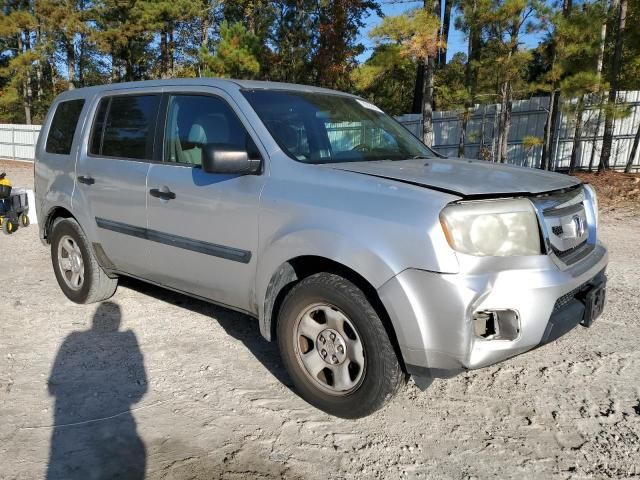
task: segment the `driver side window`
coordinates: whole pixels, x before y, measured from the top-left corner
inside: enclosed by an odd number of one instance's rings
[[[175,95],[170,97],[168,106],[164,145],[164,162],[195,165],[200,166],[203,147],[208,144],[217,144],[234,147],[239,150],[247,150],[250,155],[257,150],[244,127],[235,114],[224,100],[216,97],[203,95]]]

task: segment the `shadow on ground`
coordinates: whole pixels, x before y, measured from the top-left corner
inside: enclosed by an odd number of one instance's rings
[[[288,388],[293,391],[293,385],[281,361],[278,349],[277,342],[268,342],[261,336],[256,319],[244,314],[156,286],[141,281],[126,277],[121,277],[119,281],[121,285],[149,296],[157,300],[179,306],[199,314],[215,319],[223,328],[228,335],[240,341],[269,372],[280,382]]]
[[[49,393],[55,397],[54,424],[50,446],[50,455],[46,478],[50,480],[110,479],[115,478],[144,479],[146,461],[146,449],[137,432],[136,423],[131,411],[132,405],[140,401],[147,391],[147,380],[143,357],[135,334],[131,331],[120,331],[121,315],[120,307],[111,301],[99,305],[95,313],[90,330],[76,331],[68,335],[57,353],[48,382]]]

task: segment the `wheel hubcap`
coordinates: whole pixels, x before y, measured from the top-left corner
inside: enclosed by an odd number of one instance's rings
[[[79,290],[82,286],[84,282],[84,266],[82,253],[76,241],[71,236],[63,236],[58,245],[58,264],[63,278],[67,286],[74,290]]]
[[[346,315],[334,306],[327,304],[315,304],[306,308],[298,317],[295,332],[295,341],[297,358],[305,375],[326,392],[336,395],[345,395],[355,390],[361,383],[365,368],[365,355],[363,345],[359,334],[350,320]]]
[[[347,349],[345,340],[342,337],[339,332],[330,328],[327,328],[318,335],[316,342],[316,348],[320,353],[321,358],[329,365],[335,365],[343,363],[347,357],[346,356]]]

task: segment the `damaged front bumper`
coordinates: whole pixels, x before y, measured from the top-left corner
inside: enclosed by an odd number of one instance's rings
[[[607,250],[601,243],[594,245],[589,254],[574,264],[563,269],[548,255],[524,257],[480,257],[462,256],[460,274],[444,274],[413,269],[404,270],[377,290],[393,324],[408,373],[421,378],[450,377],[465,370],[489,366],[549,342],[566,333],[585,319],[585,309],[592,318],[601,311],[605,278],[604,273],[608,260]],[[602,294],[590,303],[585,298],[589,291],[599,288]]]

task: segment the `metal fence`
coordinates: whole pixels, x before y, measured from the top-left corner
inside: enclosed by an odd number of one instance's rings
[[[539,168],[542,154],[542,147],[525,142],[526,137],[535,137],[542,141],[548,110],[548,97],[536,97],[513,102],[512,124],[508,139],[508,163]],[[478,158],[481,149],[493,159],[499,125],[500,105],[481,105],[474,109],[467,123],[465,150],[465,157]],[[619,92],[618,100],[627,109],[623,117],[615,120],[611,160],[610,165],[619,170],[624,168],[630,154],[634,137],[640,123],[640,91]],[[597,98],[587,99],[583,117],[582,139],[578,153],[577,167],[583,169],[593,165],[597,167],[602,146],[605,119],[601,109],[595,107]],[[434,149],[448,156],[457,156],[460,131],[462,124],[461,112],[453,111],[434,112]],[[562,106],[556,130],[553,160],[553,166],[557,169],[568,168],[575,135],[575,115],[566,103]],[[395,117],[417,136],[421,136],[421,114],[411,114]],[[640,156],[637,156],[633,164],[634,170],[640,170]],[[575,105],[575,99],[570,102]]]
[[[525,141],[526,137],[535,137],[542,141],[548,106],[548,97],[535,97],[530,99],[513,102],[512,124],[508,140],[508,163],[539,168],[543,148]],[[500,115],[500,104],[478,106],[473,111],[467,123],[465,157],[478,158],[480,151],[490,156],[494,154]],[[627,114],[615,120],[611,162],[612,168],[623,169],[629,157],[634,137],[640,123],[640,91],[619,92],[619,101],[627,107]],[[578,156],[577,167],[584,169],[599,162],[604,126],[604,116],[596,105],[596,99],[588,99],[583,115],[582,141]],[[40,129],[40,125],[22,125],[0,124],[0,157],[21,160],[33,160]],[[434,112],[434,148],[445,155],[457,156],[459,139],[462,122],[461,113],[454,111]],[[556,129],[553,163],[555,169],[568,168],[575,135],[575,115],[567,108],[562,108]],[[332,142],[344,137],[354,141],[356,136],[361,135],[360,128],[352,124],[330,124],[329,132]],[[417,136],[421,136],[421,115],[411,114],[395,117]],[[634,170],[640,170],[640,155],[633,162]]]
[[[33,161],[35,154],[35,148],[41,127],[40,125],[28,125],[6,124],[0,124],[0,158],[19,160],[24,160]]]

